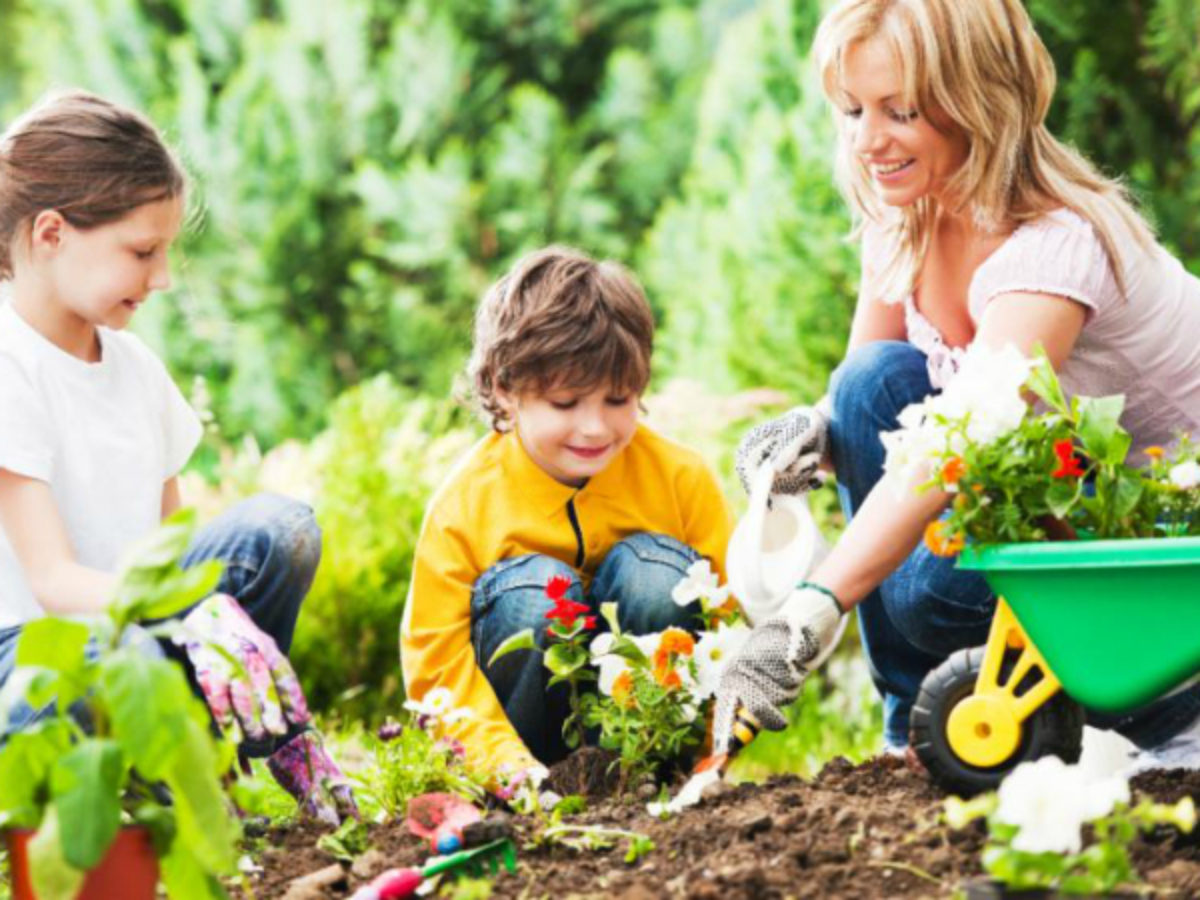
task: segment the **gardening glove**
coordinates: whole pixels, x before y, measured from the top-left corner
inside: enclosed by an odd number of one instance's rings
[[[729,753],[739,709],[762,728],[774,731],[785,729],[787,722],[785,710],[799,695],[811,663],[835,642],[843,612],[833,595],[815,587],[803,586],[793,590],[776,615],[755,627],[741,649],[724,669],[717,688],[713,730],[714,750],[718,753]]]
[[[194,669],[203,696],[219,728],[233,730],[239,744],[244,738],[259,741],[289,732],[289,725],[306,725],[311,719],[303,692],[293,669],[272,638],[261,631],[233,597],[225,594],[214,594],[202,602],[183,619],[181,628],[171,640],[183,647]]]
[[[819,403],[816,407],[799,406],[773,420],[754,427],[742,437],[736,452],[735,463],[737,473],[744,490],[749,494],[755,473],[764,465],[769,465],[777,472],[771,490],[773,494],[801,494],[819,485],[817,470],[826,451],[829,420],[827,413]]]
[[[313,729],[300,734],[279,749],[266,760],[268,768],[278,784],[297,800],[303,815],[336,828],[347,818],[359,819],[359,811],[348,779],[324,748],[321,734]]]

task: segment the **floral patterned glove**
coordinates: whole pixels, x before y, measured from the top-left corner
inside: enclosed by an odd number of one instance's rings
[[[171,640],[184,648],[195,670],[202,694],[218,726],[223,730],[233,728],[239,744],[243,739],[264,740],[270,735],[286,735],[290,725],[306,725],[311,719],[302,689],[291,665],[272,639],[258,628],[234,598],[225,594],[214,594],[202,602],[182,620],[182,629]]]
[[[267,761],[267,766],[278,784],[296,799],[304,815],[336,828],[348,817],[359,818],[359,811],[350,785],[346,777],[325,749],[321,734],[313,729],[299,735],[275,752]]]

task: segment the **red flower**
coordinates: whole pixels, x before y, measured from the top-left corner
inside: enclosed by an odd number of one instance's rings
[[[1059,465],[1052,473],[1052,477],[1056,478],[1075,477],[1081,477],[1085,474],[1083,470],[1079,459],[1074,452],[1074,447],[1071,441],[1066,439],[1055,442],[1053,449],[1059,461]]]
[[[584,628],[587,630],[594,630],[597,626],[597,616],[587,616],[584,620]]]
[[[585,616],[592,611],[587,605],[575,602],[565,597],[554,598],[554,607],[545,614],[546,619],[557,621],[567,628],[572,627],[580,616]]]
[[[556,601],[563,599],[570,588],[572,584],[572,579],[568,576],[562,575],[558,575],[551,578],[547,584],[545,590],[546,596],[550,599]]]

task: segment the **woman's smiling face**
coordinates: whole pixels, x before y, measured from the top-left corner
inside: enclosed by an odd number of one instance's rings
[[[873,39],[848,47],[844,60],[841,111],[845,117],[850,151],[866,166],[879,197],[887,205],[899,207],[908,206],[925,197],[944,201],[943,193],[946,183],[967,159],[968,141],[961,129],[950,122],[938,128],[906,101],[903,75],[884,41]]]

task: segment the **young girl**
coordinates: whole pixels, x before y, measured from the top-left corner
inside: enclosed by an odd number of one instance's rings
[[[826,15],[814,44],[826,92],[836,109],[840,132],[838,166],[862,235],[862,286],[845,360],[833,376],[828,396],[814,408],[801,407],[747,435],[738,455],[744,473],[768,460],[791,465],[778,490],[805,490],[822,458],[833,466],[850,525],[805,589],[816,613],[799,615],[800,601],[756,632],[730,667],[719,697],[718,726],[726,732],[738,704],[747,706],[768,728],[782,725],[778,709],[798,694],[806,663],[830,637],[842,611],[857,606],[863,645],[884,703],[886,745],[900,751],[908,742],[909,713],[924,675],[958,649],[984,644],[996,601],[983,579],[917,544],[925,526],[943,512],[947,493],[906,491],[897,502],[897,485],[881,484],[884,453],[879,434],[896,429],[899,411],[943,387],[954,375],[965,348],[977,342],[997,349],[1011,342],[1027,354],[1042,344],[1069,394],[1126,394],[1122,425],[1133,435],[1134,449],[1172,442],[1176,433],[1200,425],[1200,283],[1157,243],[1121,188],[1048,132],[1044,123],[1056,83],[1052,61],[1019,0],[842,0]],[[1194,686],[1126,717],[1091,720],[1118,729],[1139,745],[1165,754],[1172,739],[1185,756],[1165,755],[1164,763],[1195,756],[1200,687]]]
[[[143,303],[170,284],[167,254],[184,218],[185,174],[152,125],[139,115],[90,94],[72,93],[49,99],[15,122],[0,140],[0,277],[10,282],[11,302],[0,307],[0,685],[11,676],[21,627],[39,616],[89,616],[103,611],[113,593],[121,553],[181,505],[177,476],[198,443],[202,427],[157,357],[125,328]],[[226,563],[217,593],[186,614],[182,652],[218,724],[239,733],[244,754],[268,757],[268,767],[309,813],[334,823],[353,810],[353,797],[310,723],[302,692],[285,657],[302,599],[310,586],[319,557],[320,534],[308,507],[280,497],[259,495],[234,508],[199,533],[183,564],[215,559]],[[21,706],[0,727],[9,734],[38,719],[39,711]],[[213,644],[241,661],[247,680],[233,671]],[[164,650],[144,634],[137,644],[153,654]]]
[[[640,398],[649,380],[653,319],[647,300],[630,274],[614,263],[594,261],[576,251],[553,247],[528,255],[488,291],[480,306],[469,373],[476,397],[494,431],[469,453],[431,500],[416,550],[413,578],[401,635],[401,657],[408,694],[416,698],[442,687],[472,715],[453,726],[472,763],[481,769],[532,772],[567,755],[561,728],[569,711],[565,686],[549,687],[541,653],[515,653],[488,664],[495,650],[509,637],[529,627],[542,646],[553,604],[545,590],[552,577],[566,580],[566,597],[598,613],[600,602],[615,602],[622,629],[640,634],[693,625],[699,609],[675,605],[670,590],[701,555],[721,571],[732,522],[715,478],[698,455],[638,424]]]

